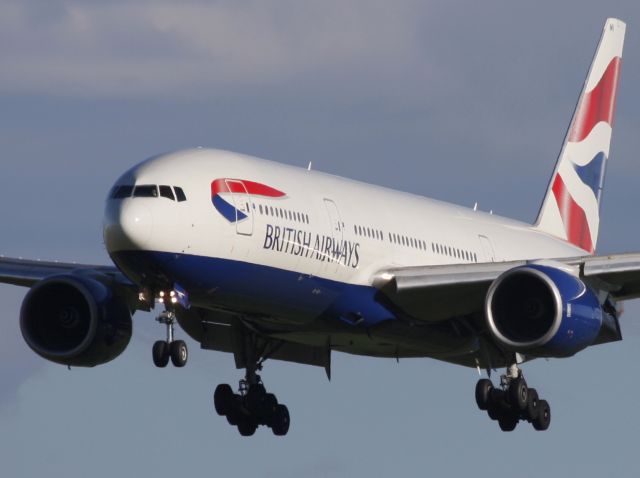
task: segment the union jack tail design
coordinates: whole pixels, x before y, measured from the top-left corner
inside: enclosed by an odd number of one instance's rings
[[[536,223],[537,228],[568,241],[591,254],[595,252],[599,226],[599,212],[607,160],[609,156],[618,81],[626,26],[624,22],[617,19],[607,19],[605,26],[571,122]]]

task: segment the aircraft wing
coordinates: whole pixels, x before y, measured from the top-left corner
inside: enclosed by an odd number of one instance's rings
[[[122,285],[133,285],[115,266],[104,266],[57,262],[42,261],[0,257],[0,283],[6,283],[20,286],[31,287],[37,282],[51,276],[81,271],[88,272],[93,272],[110,276]]]
[[[511,269],[534,261],[511,261],[504,262],[464,264],[437,266],[417,266],[393,268],[381,271],[374,278],[374,286],[399,309],[411,317],[432,322],[436,322],[479,312],[483,310],[487,290],[493,281],[501,274]],[[624,300],[640,298],[640,253],[588,256],[564,259],[553,259],[556,262],[575,267],[581,278],[597,289],[606,291],[616,300]]]

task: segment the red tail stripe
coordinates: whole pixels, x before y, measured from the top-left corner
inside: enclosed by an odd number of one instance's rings
[[[579,142],[586,138],[597,123],[604,121],[613,127],[613,121],[615,108],[617,87],[621,61],[621,57],[614,57],[609,64],[602,77],[594,89],[583,96],[577,109],[576,116],[569,135],[568,141],[573,142]]]
[[[590,253],[595,252],[592,243],[590,230],[584,210],[575,202],[565,185],[560,175],[556,174],[552,188],[566,232],[568,241]]]

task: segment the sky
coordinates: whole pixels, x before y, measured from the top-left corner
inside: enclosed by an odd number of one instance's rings
[[[634,0],[540,2],[357,1],[66,1],[0,0],[0,253],[6,256],[109,264],[100,233],[105,193],[124,170],[153,154],[196,146],[223,148],[304,167],[312,160],[315,169],[436,198],[527,221],[534,220],[605,18],[615,15],[628,23],[613,142],[602,208],[598,253],[639,251],[640,224],[633,219],[639,193],[640,97],[633,88],[640,83],[640,5]],[[276,438],[264,427],[247,440],[213,411],[212,394],[217,383],[236,383],[241,376],[230,355],[203,351],[189,338],[190,362],[184,369],[156,369],[151,362],[151,345],[165,333],[150,314],[136,314],[130,347],[112,363],[90,369],[68,369],[44,361],[31,352],[21,338],[17,317],[26,289],[5,285],[0,287],[3,316],[0,337],[0,468],[3,476],[189,476],[216,473],[227,476],[458,476],[483,470],[520,476],[633,477],[640,472],[637,433],[640,423],[637,351],[640,347],[640,305],[628,302],[622,321],[623,342],[593,347],[568,360],[540,360],[524,365],[527,381],[552,403],[552,426],[543,434],[522,423],[513,433],[503,433],[473,403],[477,371],[425,359],[395,361],[334,354],[332,382],[328,382],[322,369],[269,361],[262,375],[267,385],[290,410],[293,424],[287,437]]]

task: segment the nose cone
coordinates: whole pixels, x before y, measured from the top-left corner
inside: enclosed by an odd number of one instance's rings
[[[108,201],[106,209],[103,230],[104,240],[108,252],[112,252],[144,249],[150,241],[153,229],[153,218],[149,207],[142,201],[134,199],[126,199],[118,201]]]

